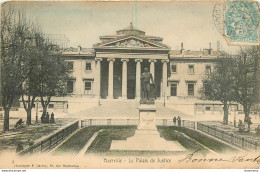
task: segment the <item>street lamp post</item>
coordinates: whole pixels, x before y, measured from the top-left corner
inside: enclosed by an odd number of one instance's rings
[[[37,98],[36,103],[36,123],[38,123],[38,106],[39,100]]]
[[[234,112],[234,127],[236,127],[236,109]]]

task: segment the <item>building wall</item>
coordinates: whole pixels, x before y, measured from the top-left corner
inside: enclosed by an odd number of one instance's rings
[[[47,109],[48,112],[50,113],[54,111],[61,112],[66,112],[64,113],[68,112],[68,101],[64,100],[55,100],[55,97],[52,97],[51,101],[48,106]],[[42,111],[43,109],[40,101],[38,104],[38,111],[41,116],[42,113]],[[20,108],[24,108],[23,103],[20,99]],[[36,110],[37,103],[35,102],[32,109]]]
[[[95,60],[93,59],[68,59],[67,62],[73,62],[73,69],[70,74],[70,78],[74,81],[73,89],[73,93],[70,95],[79,96],[95,96],[96,94],[95,84],[96,70],[95,71],[96,67]],[[85,81],[91,81],[91,90],[87,92],[86,90],[85,92]],[[86,63],[90,63],[91,65],[91,70],[86,70]]]
[[[203,86],[203,79],[207,76],[206,73],[206,66],[210,66],[212,73],[215,63],[213,62],[203,61],[205,62],[197,61],[199,62],[186,60],[180,61],[171,60],[170,63],[170,67],[171,75],[168,79],[168,96],[172,97],[171,96],[171,83],[177,83],[177,97],[193,97],[197,98],[199,97],[199,93],[198,92]],[[188,93],[188,86],[189,82],[190,84],[194,83],[194,96],[189,96]],[[193,65],[194,67],[194,73],[189,73],[189,65]],[[176,65],[176,72],[172,72],[172,65]]]
[[[212,73],[215,63],[216,62],[205,60],[206,61],[198,60],[198,61],[183,59],[185,60],[177,60],[171,59],[169,63],[171,74],[168,80],[167,95],[170,100],[174,96],[171,96],[171,84],[176,82],[177,86],[177,97],[184,98],[198,98],[199,94],[198,92],[203,86],[203,80],[206,76],[206,66],[210,66]],[[92,97],[96,97],[97,93],[96,86],[96,64],[94,59],[67,59],[68,62],[73,62],[73,69],[71,72],[70,77],[74,82],[74,89],[72,94],[69,95],[77,97],[79,96]],[[188,96],[188,84],[192,84],[190,83],[194,83],[194,96]],[[91,91],[85,92],[85,80],[91,80]],[[194,73],[189,73],[189,65],[194,65]],[[86,70],[86,63],[91,63],[91,70]],[[172,72],[171,66],[176,64],[176,72]]]

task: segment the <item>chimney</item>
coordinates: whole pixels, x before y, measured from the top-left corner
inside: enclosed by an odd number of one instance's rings
[[[78,48],[78,52],[81,52],[81,46],[79,44]]]
[[[210,56],[212,52],[211,43],[209,43],[209,54]]]
[[[183,44],[182,42],[181,45],[181,50],[180,51],[182,55],[184,53],[183,49],[184,51]]]

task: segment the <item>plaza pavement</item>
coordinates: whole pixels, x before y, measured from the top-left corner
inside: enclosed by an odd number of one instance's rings
[[[48,113],[54,112],[56,118],[63,118],[84,119],[120,119],[124,118],[129,119],[139,119],[138,112],[138,102],[135,100],[123,100],[117,99],[115,100],[101,99],[100,106],[92,107],[88,108],[84,110],[79,110],[75,113],[69,113],[54,111],[52,109],[48,109]],[[156,118],[159,119],[171,119],[175,116],[180,116],[182,120],[205,121],[223,121],[223,114],[219,113],[211,113],[210,111],[204,114],[190,114],[184,113],[189,109],[183,106],[179,107],[178,108],[178,104],[173,104],[171,108],[164,107],[163,101],[160,100],[156,100],[155,105],[157,109]],[[26,122],[26,112],[23,108],[19,108],[19,111],[10,111],[10,125],[14,125],[17,120],[21,117]],[[259,115],[251,115],[252,121],[255,125],[260,123],[260,119]],[[243,120],[244,118],[244,114],[236,114],[236,121]],[[233,124],[234,118],[234,113],[229,114],[229,122]],[[35,109],[32,109],[32,121],[34,124],[35,118],[35,113],[36,115]],[[3,118],[0,118],[0,128],[2,126]],[[38,118],[39,120],[42,112],[39,111]],[[2,110],[0,113],[4,113]]]
[[[73,121],[81,119],[124,119],[122,118],[129,119],[139,119],[138,112],[138,103],[134,100],[101,100],[100,106],[94,107],[74,113],[68,114],[68,113],[53,111],[55,115],[55,119],[59,119],[62,121],[58,125],[56,129],[52,129],[50,133],[52,133],[61,127],[63,127],[68,124],[69,121]],[[171,108],[164,107],[163,101],[157,100],[155,104],[157,110],[156,117],[158,119],[171,119],[175,116],[180,116],[182,120],[204,121],[208,123],[212,123],[209,121],[220,121],[214,123],[215,127],[219,128],[232,132],[237,132],[238,129],[233,127],[234,114],[232,112],[229,116],[229,126],[222,126],[219,122],[223,120],[223,114],[213,114],[209,113],[197,115],[193,115],[178,111],[178,110],[182,110],[175,105]],[[26,111],[22,108],[20,108],[19,111],[10,111],[10,130],[16,122],[21,117],[25,123],[26,119]],[[256,128],[259,123],[260,119],[258,115],[256,116],[251,116],[253,124],[251,128],[251,132],[254,133]],[[244,114],[240,114],[235,117],[237,121],[244,118]],[[34,109],[32,111],[32,123],[36,122],[35,121],[35,115],[36,113]],[[0,118],[0,133],[3,126],[3,118]],[[38,127],[45,124],[40,124],[36,125],[33,125],[26,129]],[[12,136],[20,137],[20,134],[16,135],[11,136],[10,139],[15,138]],[[34,140],[41,136],[39,134],[38,137],[32,138],[30,139]],[[51,113],[53,109],[48,109],[49,113]],[[48,135],[50,132],[46,132],[43,134]],[[40,118],[41,112],[39,112],[39,120]],[[15,145],[10,146],[14,149]],[[227,127],[223,128],[222,127]]]

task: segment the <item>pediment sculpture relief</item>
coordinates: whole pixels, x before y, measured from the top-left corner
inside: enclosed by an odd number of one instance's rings
[[[131,40],[125,40],[117,42],[114,44],[106,45],[108,46],[123,47],[155,47],[149,44],[148,43],[133,39],[129,39]]]

